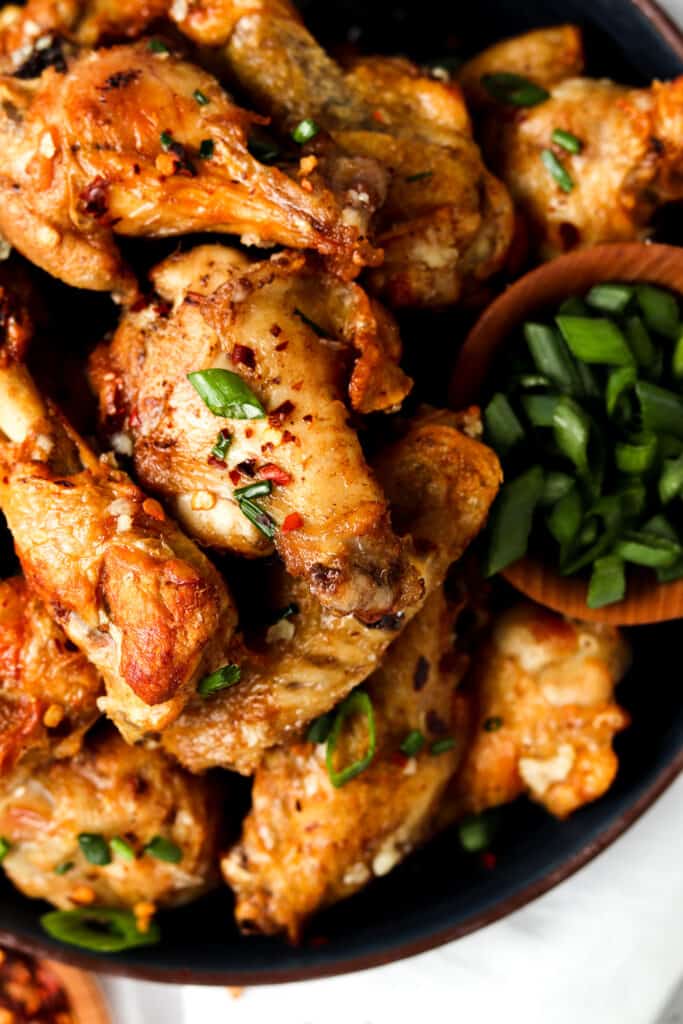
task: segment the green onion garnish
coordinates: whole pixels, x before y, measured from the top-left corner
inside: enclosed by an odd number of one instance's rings
[[[641,318],[637,316],[630,316],[624,322],[624,328],[626,337],[634,357],[639,366],[649,370],[656,362],[656,351],[651,338]]]
[[[157,859],[169,863],[176,864],[180,862],[183,856],[181,848],[176,844],[163,836],[157,835],[144,847],[145,852]]]
[[[239,498],[238,505],[243,515],[265,536],[269,539],[273,539],[277,531],[276,523],[256,502],[248,498]]]
[[[564,393],[580,394],[583,389],[576,365],[566,344],[559,332],[545,325],[527,322],[524,326],[524,335],[532,358],[538,372],[548,378],[554,386]]]
[[[57,866],[54,870],[54,874],[58,876],[62,876],[66,874],[72,870],[75,865],[73,861],[68,861]]]
[[[430,753],[435,756],[445,753],[453,749],[456,745],[456,741],[454,737],[446,737],[432,743],[430,747]]]
[[[644,428],[649,432],[668,434],[683,440],[683,399],[673,392],[647,381],[639,381],[634,388],[640,403],[641,413]]]
[[[683,454],[677,458],[673,459],[665,459],[663,462],[658,484],[658,491],[660,499],[663,505],[666,505],[681,493],[683,489]]]
[[[581,526],[584,512],[583,502],[577,488],[574,487],[553,505],[551,510],[547,517],[547,525],[551,534],[561,546],[568,545],[577,535]]]
[[[174,144],[174,140],[172,134],[167,131],[163,131],[160,135],[160,144],[163,150],[167,152],[172,148]]]
[[[121,836],[116,836],[110,840],[110,849],[116,856],[125,861],[134,861],[136,856],[134,848],[125,840]]]
[[[551,505],[563,498],[574,486],[574,477],[562,471],[549,471],[545,475],[542,493],[540,503],[546,506]]]
[[[252,419],[265,417],[266,413],[261,403],[241,377],[235,373],[224,369],[209,369],[191,372],[186,376],[211,412],[218,416],[233,419]]]
[[[330,712],[318,717],[311,723],[306,734],[306,741],[317,745],[325,742],[328,737],[334,721],[334,714]]]
[[[200,142],[199,151],[199,155],[201,159],[208,159],[213,158],[215,146],[213,139],[205,139]]]
[[[207,697],[222,690],[235,685],[240,681],[241,675],[241,668],[235,664],[228,664],[201,678],[196,691],[202,696]]]
[[[541,160],[551,176],[562,190],[567,193],[571,192],[574,188],[574,184],[573,180],[568,172],[552,150],[544,148],[541,152]]]
[[[280,150],[277,144],[270,139],[253,136],[248,139],[248,148],[249,152],[256,160],[267,165],[271,165],[277,160],[280,155]]]
[[[319,127],[315,121],[310,118],[306,118],[299,123],[292,132],[292,137],[295,142],[302,145],[312,140],[320,131]]]
[[[647,325],[652,330],[673,341],[677,340],[681,330],[678,302],[670,292],[652,285],[639,285],[636,290],[637,299]]]
[[[626,393],[634,388],[637,380],[637,376],[636,367],[629,365],[624,365],[609,371],[605,393],[606,407],[609,416],[613,416],[617,410],[621,399]]]
[[[497,452],[505,453],[524,438],[524,430],[505,395],[498,391],[493,397],[484,410],[484,422],[487,439]]]
[[[596,609],[623,599],[626,587],[624,564],[623,560],[617,555],[611,555],[596,559],[590,579],[586,604],[589,608]]]
[[[400,748],[401,752],[408,757],[412,757],[418,754],[425,744],[425,738],[420,730],[414,729],[409,732],[401,743]]]
[[[555,129],[552,133],[551,138],[553,142],[571,154],[577,154],[581,152],[583,145],[581,141],[577,136],[570,132],[562,129]]]
[[[303,313],[299,308],[295,308],[293,312],[300,320],[316,333],[317,337],[328,337],[329,333],[323,328]]]
[[[102,835],[93,833],[81,833],[78,837],[78,841],[81,851],[88,862],[97,866],[105,866],[111,863],[111,856],[108,844]]]
[[[550,95],[548,91],[520,75],[508,72],[484,74],[481,78],[481,83],[488,93],[495,99],[501,102],[520,107],[529,107],[537,105],[548,99]]]
[[[0,864],[11,850],[11,844],[9,840],[4,837],[0,837]]]
[[[233,493],[236,498],[245,498],[250,499],[270,495],[272,491],[272,481],[268,480],[260,480],[239,488],[235,489]]]
[[[633,286],[615,283],[602,283],[592,287],[586,295],[586,303],[592,308],[607,314],[620,314],[624,312],[633,298],[635,290]]]
[[[679,543],[660,536],[642,531],[629,531],[624,533],[616,545],[616,551],[624,560],[639,565],[653,568],[668,567],[683,555],[683,548]]]
[[[614,321],[607,319],[559,316],[556,321],[563,337],[574,356],[585,363],[617,365],[627,365],[633,363],[633,355],[624,335]]]
[[[222,461],[226,461],[227,455],[232,443],[232,436],[225,430],[221,430],[218,434],[214,445],[211,450],[211,455],[216,459]]]
[[[167,54],[170,52],[168,47],[162,40],[155,38],[149,40],[148,45],[148,49],[152,52],[158,54]]]
[[[657,437],[653,434],[644,434],[641,439],[630,442],[616,442],[614,454],[617,469],[626,474],[642,474],[653,465],[658,449]]]
[[[470,815],[464,818],[458,825],[458,832],[461,845],[467,852],[474,853],[483,851],[489,847],[495,833],[495,823],[493,817],[482,815]]]
[[[332,727],[327,740],[326,763],[330,780],[335,788],[340,788],[363,772],[373,760],[376,749],[376,733],[374,713],[372,703],[367,693],[362,690],[355,690],[338,706]],[[363,756],[340,770],[336,769],[334,756],[346,719],[352,714],[361,714],[366,718],[368,736],[367,749]]]
[[[527,549],[534,511],[543,491],[543,473],[541,467],[532,467],[503,487],[493,507],[489,524],[489,543],[486,564],[486,576],[492,576],[523,556]]]
[[[579,473],[586,474],[588,470],[588,446],[591,429],[591,422],[589,417],[575,400],[567,396],[562,396],[555,405],[553,416],[553,428],[555,441],[560,451],[572,461]]]
[[[155,944],[160,940],[161,934],[157,924],[152,921],[145,932],[139,931],[134,915],[130,911],[107,908],[89,908],[67,911],[53,911],[41,916],[41,924],[47,934],[58,941],[100,953],[117,953],[128,949]]]
[[[193,93],[193,97],[199,106],[205,106],[211,103],[209,99],[201,90],[197,89]]]

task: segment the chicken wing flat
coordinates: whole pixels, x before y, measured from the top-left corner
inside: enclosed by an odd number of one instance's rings
[[[100,677],[84,656],[74,647],[40,602],[29,590],[23,577],[0,581],[0,777],[7,775],[20,761],[34,763],[51,757],[58,758],[71,757],[80,749],[85,733],[99,716],[97,701],[103,690]]]
[[[251,775],[267,749],[299,734],[308,721],[328,711],[377,668],[392,641],[420,608],[420,601],[398,615],[387,617],[369,629],[354,616],[330,615],[300,582],[286,579],[268,586],[283,607],[294,602],[300,611],[267,635],[266,651],[238,651],[233,660],[243,665],[240,686],[220,692],[209,701],[192,700],[181,717],[163,735],[164,748],[193,772],[220,765]],[[404,438],[385,451],[373,468],[391,504],[393,518],[400,534],[410,536],[427,596],[442,584],[450,564],[458,559],[483,526],[501,480],[500,466],[493,452],[458,429],[472,418],[434,412],[414,420]]]
[[[145,42],[78,54],[62,72],[49,66],[39,78],[28,80],[0,76],[0,232],[23,254],[56,277],[78,287],[135,294],[135,284],[118,251],[114,235],[157,237],[206,230],[240,235],[244,242],[265,245],[277,243],[324,252],[340,271],[360,260],[356,230],[342,225],[338,208],[330,192],[305,189],[278,169],[264,165],[250,155],[246,135],[255,117],[236,107],[211,75],[168,52],[154,53]]]
[[[193,900],[214,884],[217,874],[221,803],[215,780],[194,778],[176,766],[160,751],[129,746],[111,729],[91,739],[73,760],[57,761],[30,772],[20,768],[0,786],[0,828],[11,847],[2,864],[13,884],[27,896],[45,899],[63,909],[85,906],[135,907],[139,903],[173,907]],[[136,857],[122,857],[112,847],[108,863],[94,864],[84,853],[83,837],[94,837],[108,852],[111,839],[123,840]],[[148,845],[159,837],[177,848],[176,862],[156,858]]]
[[[445,815],[450,819],[512,801],[525,793],[560,819],[606,792],[616,775],[618,764],[612,745],[613,736],[629,724],[629,716],[614,701],[614,689],[629,665],[629,648],[622,634],[612,627],[572,621],[526,602],[512,608],[496,621],[490,640],[476,652],[472,674],[473,694],[473,733],[467,754],[446,802]]]
[[[164,497],[181,523],[204,543],[252,556],[271,553],[274,544],[291,574],[303,577],[321,602],[339,613],[353,613],[370,621],[401,610],[420,598],[423,585],[390,524],[387,501],[365,461],[347,406],[363,412],[399,406],[411,383],[398,366],[400,343],[395,322],[358,287],[321,271],[303,254],[285,254],[251,265],[241,253],[219,246],[207,246],[169,258],[152,275],[164,303],[126,314],[110,345],[96,353],[91,371],[105,422],[114,427],[114,443],[132,444],[136,472],[144,486]],[[258,418],[231,419],[215,414],[196,392],[187,374],[218,368],[239,374],[260,400],[265,412]],[[243,512],[242,489],[265,479],[271,492],[259,501],[266,519],[257,525]],[[216,443],[226,451],[216,458]]]
[[[8,359],[0,371],[0,429],[7,439],[0,449],[3,471],[0,483],[0,504],[7,519],[27,581],[54,618],[105,679],[107,695],[99,704],[129,740],[162,728],[179,713],[204,671],[210,671],[235,628],[236,613],[221,576],[193,543],[165,515],[158,502],[146,497],[107,457],[98,459],[41,397],[24,367]]]
[[[549,98],[535,106],[522,108],[486,102],[482,114],[485,152],[494,170],[499,174],[526,218],[534,248],[545,259],[572,249],[601,243],[645,239],[651,234],[653,214],[660,205],[683,197],[680,171],[683,142],[683,125],[680,114],[683,98],[683,78],[642,89],[630,88],[605,80],[576,77],[582,68],[579,32],[568,27],[532,33],[493,47],[464,67],[461,79],[467,94],[475,104],[482,102],[481,74],[507,71],[521,72],[549,90]],[[570,177],[562,187],[544,164],[541,154],[551,151]],[[580,152],[573,154],[552,142],[552,133],[559,128],[579,139]],[[555,62],[560,36],[570,39],[563,58]]]
[[[463,753],[465,735],[458,735],[453,688],[458,680],[458,663],[453,656],[455,614],[438,589],[388,652],[381,667],[368,679],[365,689],[373,705],[377,749],[370,767],[338,789],[331,784],[323,746],[299,741],[270,751],[255,774],[252,808],[244,822],[241,839],[222,860],[223,876],[236,894],[236,920],[243,931],[268,933],[285,932],[296,942],[310,914],[359,890],[374,877],[386,874],[429,835],[439,803]],[[350,718],[343,745],[344,764],[363,758],[368,745],[367,726]],[[402,756],[400,746],[414,729],[420,732],[427,742],[413,757]],[[432,752],[433,743],[441,741],[445,749],[440,755]]]

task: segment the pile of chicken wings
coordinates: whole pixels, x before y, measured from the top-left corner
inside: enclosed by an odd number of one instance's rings
[[[232,887],[240,929],[299,938],[312,914],[385,874],[441,828],[526,794],[560,818],[605,792],[617,771],[611,740],[628,722],[613,693],[629,662],[626,641],[615,629],[573,622],[526,603],[500,609],[467,549],[482,529],[502,479],[496,455],[482,443],[478,409],[449,411],[418,403],[403,367],[397,311],[476,305],[529,262],[595,242],[647,237],[657,206],[682,195],[683,80],[638,90],[584,77],[579,30],[566,25],[500,43],[465,64],[458,77],[396,57],[361,57],[342,65],[322,50],[288,0],[31,0],[0,10],[0,233],[13,254],[0,267],[0,502],[22,573],[0,583],[0,824],[6,875],[21,891],[65,909],[90,906],[156,909],[186,903],[219,883]],[[64,411],[40,371],[46,346],[70,346],[50,333],[44,273],[66,284],[75,319],[85,289],[110,293],[117,310],[114,326],[87,355],[87,380],[98,405],[97,424],[87,429]],[[558,115],[586,143],[574,191],[563,195],[537,158]],[[537,107],[511,109],[481,88],[483,74],[522,73],[551,94]],[[95,865],[83,851],[82,835],[122,838],[135,855]],[[150,271],[130,258],[168,236],[180,239]],[[232,773],[252,777],[251,808],[241,822]],[[243,582],[258,578],[257,615],[243,607]],[[156,836],[181,855],[157,860],[146,851]]]

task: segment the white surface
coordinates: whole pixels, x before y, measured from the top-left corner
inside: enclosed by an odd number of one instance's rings
[[[683,973],[683,781],[682,777],[628,833],[578,874],[521,911],[469,937],[416,958],[358,974],[318,981],[245,990],[239,998],[222,989],[179,988],[123,981],[103,982],[114,1008],[115,1024],[318,1024],[421,1024],[425,1022],[475,1024],[656,1024]],[[683,1008],[672,1007],[660,1024],[681,1024]],[[663,5],[683,23],[683,0],[670,0]]]

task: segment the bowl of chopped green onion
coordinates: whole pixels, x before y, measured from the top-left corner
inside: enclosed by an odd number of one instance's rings
[[[456,365],[450,397],[458,408],[475,401],[482,405],[485,438],[501,458],[505,482],[492,511],[484,543],[484,566],[488,575],[503,574],[514,586],[542,604],[577,617],[623,625],[659,621],[683,616],[683,248],[644,244],[604,245],[562,257],[524,276],[491,305],[467,337]]]

